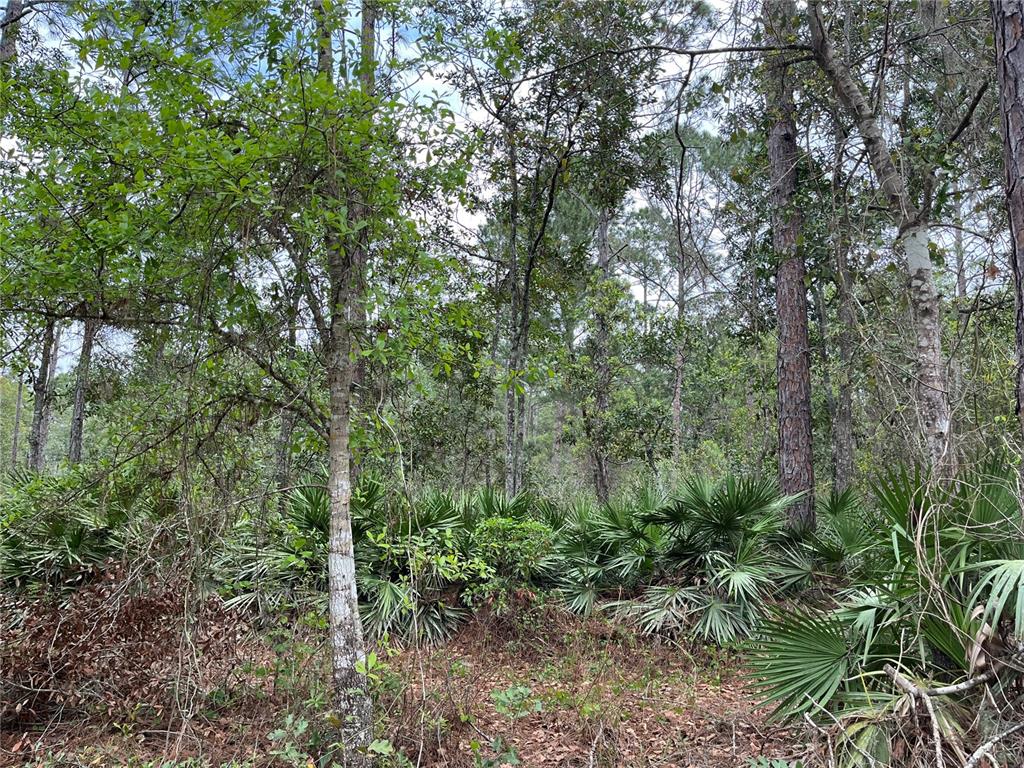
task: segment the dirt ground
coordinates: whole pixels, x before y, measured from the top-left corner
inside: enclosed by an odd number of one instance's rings
[[[455,768],[512,764],[550,768],[652,766],[691,768],[743,766],[758,758],[800,758],[799,735],[771,722],[756,706],[738,657],[721,651],[638,637],[630,630],[603,620],[581,620],[552,609],[518,618],[477,618],[444,644],[428,648],[377,649],[370,671],[380,718],[381,750],[404,754],[408,764],[389,756],[383,764]],[[0,765],[65,766],[329,766],[321,734],[329,732],[322,713],[329,709],[323,646],[316,640],[231,629],[234,642],[210,646],[211,659],[191,647],[189,661],[196,669],[217,668],[215,679],[198,675],[190,686],[165,682],[161,702],[132,701],[130,693],[111,694],[117,686],[89,678],[92,668],[74,671],[74,695],[54,698],[30,712],[9,706],[0,724]],[[116,682],[118,658],[135,665],[131,653],[113,643],[106,666],[88,662]],[[165,660],[144,662],[166,677],[175,665]],[[17,659],[7,655],[5,674],[17,666]],[[167,650],[168,660],[181,653],[180,645]],[[106,692],[93,703],[88,694],[96,689]],[[149,685],[146,695],[153,697],[162,688]],[[77,666],[74,653],[64,665]]]

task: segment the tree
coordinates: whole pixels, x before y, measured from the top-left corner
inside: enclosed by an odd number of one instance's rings
[[[372,740],[373,718],[364,667],[366,656],[358,604],[352,526],[351,501],[352,497],[350,433],[352,388],[357,367],[359,323],[365,316],[362,310],[365,299],[368,203],[359,187],[345,191],[338,186],[338,172],[346,158],[336,153],[339,126],[329,121],[324,132],[328,152],[325,173],[325,245],[329,290],[326,310],[330,319],[325,344],[330,418],[328,435],[330,518],[328,553],[329,614],[335,694],[341,721],[346,765],[357,766],[370,762],[359,754]],[[364,0],[361,9],[360,53],[358,82],[369,120],[373,120],[374,89],[376,65],[375,38],[378,9],[375,0]],[[317,76],[329,84],[333,82],[333,28],[329,11],[321,2],[315,9],[318,44]]]
[[[0,73],[4,66],[13,61],[17,55],[17,42],[19,22],[23,14],[23,7],[22,0],[8,0],[4,14],[0,21]]]
[[[786,494],[802,494],[802,499],[789,510],[789,521],[793,527],[814,528],[814,479],[811,426],[811,384],[805,270],[802,252],[801,214],[797,200],[798,168],[799,163],[794,119],[793,88],[784,54],[776,53],[770,59],[772,85],[766,107],[772,115],[772,126],[768,138],[772,194],[772,243],[778,263],[776,275],[776,301],[778,316],[777,380],[780,488]],[[784,45],[792,36],[796,18],[794,4],[788,0],[770,0],[765,4],[764,13],[768,36],[776,45]]]
[[[991,12],[993,21],[1000,117],[1000,127],[1003,145],[1005,192],[1010,234],[1010,259],[1015,307],[1014,317],[1016,365],[1014,378],[1015,408],[1020,436],[1024,439],[1024,409],[1021,404],[1024,393],[1024,44],[1024,3],[1019,0],[991,0]]]
[[[71,418],[68,460],[73,463],[81,461],[82,453],[86,400],[94,344],[99,328],[98,322],[92,318],[88,318],[83,323],[83,335],[76,375],[73,399],[73,408]]]
[[[810,0],[807,11],[815,60],[828,79],[839,101],[854,121],[866,146],[869,161],[886,200],[896,231],[893,247],[902,254],[908,281],[908,290],[914,323],[915,378],[919,426],[925,448],[924,458],[940,472],[947,472],[955,463],[951,432],[951,412],[947,379],[942,349],[942,330],[939,297],[932,268],[929,246],[929,204],[915,206],[905,179],[898,171],[876,115],[848,66],[837,55],[823,21],[820,0]]]
[[[45,467],[45,455],[54,401],[56,368],[60,347],[61,329],[54,319],[50,319],[45,324],[41,340],[39,366],[33,380],[33,413],[29,437],[29,468],[37,472],[42,472]]]

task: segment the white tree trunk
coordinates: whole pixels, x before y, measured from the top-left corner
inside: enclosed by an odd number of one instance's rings
[[[356,226],[371,215],[358,188],[342,190],[335,168],[327,168],[325,188],[328,203],[341,208],[346,202],[350,235],[341,234],[329,221],[325,227],[325,247],[330,290],[329,299],[330,327],[326,344],[328,352],[327,374],[330,403],[328,446],[329,461],[328,486],[330,505],[328,560],[329,626],[336,711],[340,719],[341,764],[347,768],[362,768],[371,764],[366,749],[372,738],[372,706],[366,680],[364,640],[358,605],[351,512],[352,483],[350,439],[352,388],[356,373],[359,324],[366,319],[361,307],[365,297],[365,264],[368,245],[366,228]],[[363,0],[359,81],[367,97],[374,91],[376,3]],[[317,73],[333,81],[333,38],[335,18],[320,0],[312,7],[318,34]],[[335,147],[336,136],[327,133],[328,149]]]
[[[948,384],[942,351],[940,305],[931,267],[928,246],[927,210],[918,210],[911,200],[906,182],[897,169],[883,135],[879,119],[873,112],[863,91],[852,75],[848,65],[837,57],[821,16],[820,0],[808,2],[808,16],[815,59],[830,82],[840,102],[855,121],[865,145],[871,166],[880,188],[888,200],[891,215],[899,233],[894,244],[897,252],[902,250],[908,278],[908,291],[914,325],[915,386],[921,438],[924,445],[923,457],[941,474],[950,474],[955,468],[955,457],[952,445]]]
[[[951,421],[948,388],[941,339],[942,335],[940,305],[932,270],[929,248],[928,225],[920,224],[906,230],[901,239],[908,273],[911,314],[914,323],[916,362],[915,390],[918,414],[925,452],[933,467],[950,469],[953,463],[949,445]]]

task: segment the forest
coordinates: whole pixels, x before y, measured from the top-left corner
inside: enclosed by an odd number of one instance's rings
[[[1024,0],[0,0],[0,766],[175,768],[615,768],[1018,768],[1024,744]]]

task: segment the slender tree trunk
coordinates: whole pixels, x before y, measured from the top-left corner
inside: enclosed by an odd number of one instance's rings
[[[676,320],[674,337],[675,343],[673,366],[672,435],[672,454],[673,464],[678,467],[682,455],[683,433],[683,391],[686,357],[685,318],[686,305],[687,245],[691,240],[684,228],[684,186],[687,173],[686,157],[687,147],[680,126],[682,103],[678,102],[673,132],[679,152],[673,207],[673,223],[675,231],[676,261]]]
[[[518,381],[518,374],[512,372],[518,370],[518,361],[514,352],[509,355],[508,367],[510,379],[505,394],[505,449],[504,484],[506,494],[511,497],[518,491],[518,458],[516,450],[517,419],[516,414],[516,393],[515,388],[520,385]]]
[[[276,506],[281,509],[284,503],[286,490],[291,486],[292,478],[291,443],[296,421],[296,416],[294,412],[286,409],[281,414],[278,434],[275,447],[275,470],[274,474],[277,499]],[[296,355],[297,341],[297,320],[299,309],[299,292],[297,288],[291,298],[287,343],[288,347],[287,357],[289,361],[294,361]]]
[[[610,483],[605,431],[605,422],[610,406],[611,370],[610,345],[611,337],[607,303],[609,299],[606,289],[610,281],[611,259],[611,248],[609,230],[612,214],[608,209],[601,209],[598,214],[597,241],[598,275],[596,311],[596,329],[594,341],[595,405],[591,420],[591,446],[596,494],[599,501],[605,504],[609,499]]]
[[[77,370],[72,413],[70,427],[70,435],[68,455],[69,462],[76,463],[81,461],[82,452],[86,399],[86,395],[89,381],[92,352],[96,335],[99,328],[98,320],[88,319],[84,321],[82,345]]]
[[[365,750],[372,737],[372,709],[365,676],[365,648],[358,604],[351,513],[352,484],[350,439],[352,388],[356,374],[359,322],[363,316],[359,306],[364,300],[364,274],[367,243],[365,228],[354,227],[369,215],[357,189],[343,192],[338,185],[338,168],[330,166],[325,174],[327,198],[335,206],[348,202],[349,228],[358,234],[345,236],[328,224],[325,240],[330,291],[330,333],[327,341],[330,412],[328,444],[329,463],[328,482],[330,513],[328,560],[329,621],[336,706],[341,720],[341,738],[346,749],[342,765],[359,768],[371,764]],[[366,0],[362,6],[360,83],[366,99],[372,99],[374,90],[376,3]],[[319,36],[318,74],[333,81],[333,62],[331,14],[319,0],[313,8]],[[331,129],[326,132],[329,150],[333,155],[337,138]]]
[[[513,333],[508,366],[510,375],[510,380],[506,394],[506,424],[505,447],[506,451],[505,482],[506,493],[511,497],[523,489],[523,472],[526,395],[525,382],[522,375],[525,363],[526,330],[524,326],[528,321],[526,314],[527,310],[524,304],[518,302],[513,308],[513,314],[519,319]]]
[[[1024,42],[1024,0],[993,0],[991,7],[994,29],[1001,130],[1004,150],[1006,201],[1010,233],[1010,255],[1015,301],[1015,349],[1017,362],[1014,376],[1015,410],[1022,439],[1024,439],[1024,409],[1021,404],[1024,393]]]
[[[834,225],[838,230],[835,239],[835,259],[834,280],[836,288],[838,308],[837,312],[838,328],[837,332],[838,362],[834,418],[832,428],[832,446],[835,490],[841,493],[851,486],[854,476],[853,391],[854,347],[857,316],[853,292],[853,274],[849,265],[851,227],[847,186],[843,179],[843,161],[846,132],[835,115],[832,123],[836,138],[831,187],[833,210],[839,213]],[[844,48],[848,57],[851,43],[850,10],[848,6],[844,13]]]
[[[15,413],[12,438],[11,466],[12,470],[18,467],[20,461],[19,448],[20,435],[22,416],[24,383],[21,375],[19,372],[15,408]]]
[[[787,494],[802,494],[800,501],[789,509],[790,526],[804,528],[814,528],[814,480],[811,423],[810,356],[805,270],[800,244],[802,222],[796,199],[798,155],[794,120],[793,89],[784,60],[776,55],[772,69],[771,109],[775,112],[768,142],[773,202],[773,247],[779,263],[776,278],[776,297],[778,316],[778,351],[777,356],[779,467],[781,491]],[[785,43],[795,25],[795,10],[792,0],[769,0],[764,8],[770,36],[780,44]]]
[[[524,489],[525,473],[525,443],[526,433],[527,391],[525,387],[517,393],[515,415],[516,419],[515,430],[515,475],[514,479],[515,493],[519,493]],[[525,361],[526,354],[523,348],[518,359]]]
[[[930,261],[927,211],[920,211],[913,205],[905,182],[897,169],[883,135],[879,121],[846,64],[838,59],[821,17],[820,0],[812,0],[807,4],[814,58],[830,82],[840,102],[856,123],[865,145],[870,163],[881,189],[886,196],[897,234],[893,249],[903,255],[908,277],[908,292],[914,328],[915,385],[919,426],[925,457],[940,474],[949,475],[956,469],[951,432],[951,416],[947,378],[942,352],[940,306]]]
[[[818,331],[821,342],[820,350],[821,366],[822,388],[825,398],[826,410],[830,424],[834,424],[837,411],[837,405],[832,378],[829,350],[829,325],[823,288],[820,282],[816,282],[811,289],[817,319]]]
[[[523,299],[520,292],[518,258],[518,161],[515,125],[509,118],[504,123],[508,153],[507,159],[510,188],[510,200],[508,246],[508,279],[510,296],[509,331],[509,355],[507,369],[509,379],[505,395],[505,465],[504,470],[506,494],[511,497],[518,492],[521,473],[520,462],[517,405],[519,389],[525,386],[522,380],[523,359],[520,353],[519,339],[523,312]]]
[[[531,320],[529,272],[536,256],[531,252],[528,257],[526,271],[521,288],[515,290],[519,300],[514,302],[513,313],[517,320],[512,336],[512,349],[509,366],[513,381],[510,386],[507,398],[507,421],[506,446],[511,463],[506,465],[506,490],[511,496],[520,492],[525,488],[525,452],[526,416],[528,393],[523,375],[526,365]]]
[[[686,256],[680,236],[677,248],[676,279],[677,283],[675,345],[673,363],[672,431],[672,456],[674,465],[678,465],[682,455],[683,431],[683,394],[686,353],[686,344],[684,324],[685,312],[685,300]]]
[[[852,484],[854,473],[854,446],[852,396],[853,386],[853,335],[857,320],[852,291],[852,277],[848,264],[848,245],[844,240],[837,252],[837,270],[838,316],[839,325],[838,340],[839,365],[836,404],[836,413],[833,431],[835,470],[835,487],[840,493]]]
[[[554,404],[554,418],[552,442],[551,470],[552,477],[559,478],[564,470],[564,448],[563,439],[567,412],[566,403],[559,392],[555,397]]]
[[[33,471],[42,472],[45,466],[45,450],[47,441],[52,404],[56,362],[59,352],[60,330],[51,319],[45,327],[42,342],[40,364],[37,375],[33,383],[33,416],[29,438],[29,466]]]

